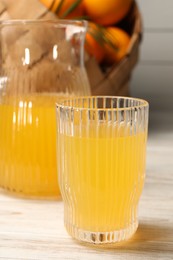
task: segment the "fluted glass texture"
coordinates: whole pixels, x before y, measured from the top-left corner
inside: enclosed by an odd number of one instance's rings
[[[68,232],[74,237],[82,241],[99,244],[110,243],[128,239],[136,231],[138,224],[137,212],[138,204],[144,183],[145,175],[145,162],[148,121],[148,103],[144,100],[120,97],[87,97],[85,98],[77,98],[66,100],[61,104],[57,104],[57,126],[58,136],[57,140],[58,156],[58,167],[60,189],[64,203],[64,221]]]
[[[65,20],[55,21],[43,21],[15,20],[0,22],[0,187],[21,195],[37,197],[56,197],[60,195],[57,177],[56,146],[56,121],[55,102],[66,96],[82,95],[82,96],[91,94],[83,62],[83,55],[86,26],[85,22],[69,21]]]

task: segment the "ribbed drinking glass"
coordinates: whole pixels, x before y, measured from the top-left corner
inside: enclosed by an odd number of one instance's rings
[[[62,103],[57,104],[57,125],[58,169],[60,189],[64,203],[64,220],[67,231],[75,238],[82,241],[98,244],[111,243],[128,239],[133,235],[138,226],[137,210],[140,196],[143,188],[145,176],[145,163],[148,122],[148,104],[145,100],[131,98],[119,97],[79,97],[63,101]]]

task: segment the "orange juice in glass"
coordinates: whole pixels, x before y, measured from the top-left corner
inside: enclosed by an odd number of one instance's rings
[[[148,103],[142,100],[129,98],[103,97],[89,97],[87,98],[82,98],[67,100],[57,106],[58,138],[58,164],[59,182],[62,195],[64,202],[65,214],[64,219],[67,230],[73,237],[86,242],[100,244],[116,242],[127,239],[132,236],[138,226],[137,209],[144,182],[145,174],[145,161],[147,134],[148,114]]]
[[[56,142],[56,122],[55,103],[63,97],[67,96],[82,95],[86,95],[90,94],[90,89],[83,62],[83,50],[86,27],[86,23],[84,22],[61,20],[62,21],[15,20],[13,21],[4,21],[0,23],[0,52],[1,56],[0,73],[0,180],[0,187],[23,196],[44,198],[56,197],[60,195],[57,177]]]

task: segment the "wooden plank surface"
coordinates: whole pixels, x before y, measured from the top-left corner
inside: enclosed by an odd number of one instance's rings
[[[113,259],[144,260],[160,259],[169,260],[173,259],[173,169],[173,165],[172,161],[173,155],[173,132],[163,124],[164,126],[161,132],[151,130],[148,144],[147,157],[147,176],[144,191],[140,202],[139,211],[140,226],[132,239],[125,243],[106,249],[86,246],[75,241],[66,233],[63,224],[63,205],[62,201],[49,201],[25,200],[9,196],[1,192],[0,197],[0,259],[4,260],[9,259],[17,260],[28,259],[33,260],[50,259],[68,259],[72,260],[87,259],[94,260]],[[156,114],[154,118],[160,117]]]
[[[137,0],[138,3],[141,8],[144,18],[144,28],[151,31],[152,30],[153,30],[157,31],[161,29],[165,29],[169,31],[173,29],[173,1],[171,0],[144,0]]]
[[[143,34],[143,40],[141,46],[141,52],[139,64],[133,72],[131,84],[131,95],[147,99],[150,103],[150,109],[156,111],[169,110],[173,110],[173,41],[173,0],[167,0],[163,1],[161,0],[137,0],[142,14],[143,20],[144,29]]]
[[[173,66],[164,64],[159,64],[143,62],[141,60],[141,62],[136,68],[133,72],[133,76],[131,82],[130,91],[132,96],[143,98],[147,100],[150,104],[150,111],[166,111],[172,111],[173,113],[173,101],[172,103],[173,97]],[[171,121],[172,119],[172,115],[170,115]],[[160,122],[163,121],[161,117]]]
[[[163,98],[166,96],[170,97],[170,94],[173,98],[173,66],[164,64],[158,64],[158,65],[151,62],[142,62],[141,60],[141,62],[134,71],[133,75],[134,81],[132,81],[133,88],[135,88],[137,94],[141,95],[139,94],[145,95],[149,97],[151,93],[153,97],[159,97]]]
[[[146,31],[143,38],[141,52],[141,61],[144,62],[154,62],[154,64],[159,64],[157,63],[164,64],[168,64],[173,65],[173,31],[172,33],[160,32],[155,33],[149,32]]]

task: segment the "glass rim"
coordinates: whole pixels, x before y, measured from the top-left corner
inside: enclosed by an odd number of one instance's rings
[[[86,20],[70,19],[56,19],[58,20],[50,19],[8,19],[6,20],[1,20],[0,22],[0,26],[6,25],[10,26],[10,25],[14,26],[20,25],[24,25],[41,24],[50,24],[60,26],[72,25],[87,27],[88,23]]]
[[[79,96],[68,98],[61,99],[61,101],[56,102],[56,106],[57,110],[59,108],[70,109],[81,111],[128,111],[128,110],[144,108],[149,107],[149,103],[145,100],[140,98],[131,97],[121,96],[103,96],[99,95],[97,96]],[[138,101],[142,103],[140,104],[127,107],[108,108],[99,108],[87,108],[74,106],[70,105],[67,105],[64,103],[76,100],[80,100],[84,99],[88,100],[89,99],[93,99],[95,98],[99,98],[104,99],[102,98],[111,99],[120,99],[125,100]]]

